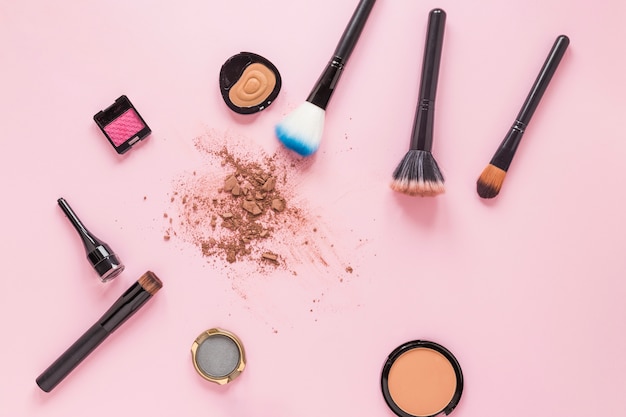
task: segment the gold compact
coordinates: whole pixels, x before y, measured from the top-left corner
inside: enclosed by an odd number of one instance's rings
[[[232,332],[217,328],[213,328],[204,332],[197,337],[191,347],[192,361],[196,370],[204,379],[221,385],[225,385],[239,376],[245,367],[245,354],[243,346],[240,340]]]
[[[219,79],[220,89],[223,99],[230,109],[240,114],[250,114],[258,112],[268,107],[277,97],[281,87],[281,77],[276,67],[267,59],[259,55],[249,52],[242,52],[229,58],[221,67]]]

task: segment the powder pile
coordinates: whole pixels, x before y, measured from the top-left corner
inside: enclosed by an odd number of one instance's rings
[[[175,206],[178,219],[169,214],[163,215],[169,222],[164,236],[166,240],[176,236],[197,246],[206,258],[224,260],[229,264],[241,262],[253,262],[260,268],[286,266],[291,246],[309,245],[312,239],[305,237],[311,233],[316,234],[317,229],[309,220],[304,211],[290,201],[293,197],[293,186],[288,184],[290,176],[298,167],[298,161],[281,154],[268,155],[260,151],[248,155],[241,151],[241,146],[231,145],[232,150],[225,145],[198,138],[195,143],[196,149],[208,159],[209,172],[201,173],[195,172],[183,176],[176,181],[170,200]],[[319,262],[326,263],[322,256],[318,256]],[[315,250],[315,245],[311,244],[310,250]]]

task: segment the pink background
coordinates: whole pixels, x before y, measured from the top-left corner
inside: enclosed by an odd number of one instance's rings
[[[0,158],[3,197],[3,277],[0,281],[1,345],[0,416],[214,415],[219,416],[392,416],[380,395],[379,376],[385,357],[398,345],[411,339],[432,339],[451,349],[462,365],[467,385],[454,416],[625,415],[626,376],[624,185],[624,152],[626,3],[621,0],[463,1],[378,0],[328,109],[323,144],[302,179],[299,194],[335,245],[338,261],[326,268],[304,265],[296,278],[283,272],[257,277],[242,264],[216,268],[191,245],[163,238],[172,180],[201,166],[192,139],[209,131],[241,137],[270,152],[279,147],[272,126],[306,97],[336,45],[357,1],[187,1],[159,2],[143,1],[3,1],[0,5],[0,122],[4,144]],[[447,193],[436,198],[411,198],[393,193],[389,187],[391,173],[407,149],[415,107],[428,11],[442,6],[448,14],[438,92],[434,154],[446,177]],[[50,394],[41,392],[33,380],[148,268],[164,279],[164,289]],[[487,202],[477,197],[474,183],[512,122],[557,34],[570,36],[570,46],[528,130],[498,198]],[[268,57],[280,69],[284,86],[275,103],[256,117],[235,116],[223,103],[217,85],[218,69],[227,58],[243,49]],[[216,325],[238,333],[248,353],[248,366],[240,378],[225,388],[203,381],[193,369],[188,352],[196,335]],[[92,120],[92,115],[126,93],[153,130],[151,137],[122,157],[117,155]],[[83,247],[55,202],[63,195],[90,228],[113,247],[128,265],[126,271],[112,283],[100,284],[84,258]],[[338,279],[347,263],[355,270],[343,283]]]

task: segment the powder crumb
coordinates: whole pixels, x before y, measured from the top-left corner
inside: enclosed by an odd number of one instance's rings
[[[247,200],[245,200],[242,204],[242,208],[248,212],[249,213],[256,216],[262,213],[261,209],[256,202]],[[256,198],[259,199],[261,198]]]
[[[281,199],[273,199],[271,204],[271,208],[277,212],[281,212],[284,211],[285,207],[285,201]]]
[[[264,252],[262,256],[267,259],[273,260],[277,260],[278,258],[279,257],[275,254],[271,252]]]
[[[345,271],[351,274],[352,272],[353,274],[353,268],[351,266],[347,266],[349,267],[346,267]]]
[[[238,186],[238,182],[235,176],[236,175],[230,175],[229,177],[225,179],[224,184],[223,190],[226,192],[229,192],[233,190],[235,186]]]
[[[262,190],[267,192],[272,191],[273,191],[276,185],[276,178],[274,177],[270,177],[265,182],[262,187]]]
[[[272,262],[278,263],[278,255],[272,252],[265,252],[262,254],[262,258]]]

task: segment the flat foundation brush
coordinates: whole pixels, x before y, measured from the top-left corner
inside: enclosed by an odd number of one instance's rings
[[[410,148],[393,173],[391,188],[396,191],[413,196],[434,196],[444,192],[444,180],[436,161],[431,152],[433,137],[435,99],[443,42],[446,14],[443,9],[435,9],[430,12],[422,67],[422,71],[418,102],[410,144]]]
[[[496,197],[499,193],[508,170],[524,133],[545,91],[557,68],[569,44],[569,38],[564,35],[559,35],[556,40],[517,117],[512,126],[496,151],[490,162],[485,168],[477,181],[477,192],[480,197],[487,199]]]
[[[349,58],[363,29],[376,0],[361,0],[346,27],[332,57],[314,86],[306,101],[285,117],[275,128],[275,133],[281,143],[286,147],[303,156],[308,156],[316,152],[320,144],[324,128],[326,108],[339,80],[345,65]]]
[[[162,288],[162,282],[153,272],[147,271],[130,287],[120,296],[98,321],[94,324],[51,365],[35,380],[37,384],[44,392],[49,392],[53,389],[68,375],[111,334],[133,315],[158,291]]]

